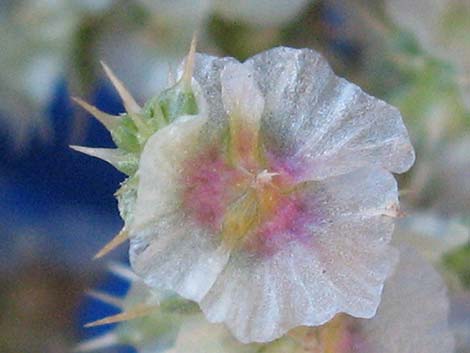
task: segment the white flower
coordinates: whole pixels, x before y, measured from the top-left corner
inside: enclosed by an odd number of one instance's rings
[[[444,284],[434,269],[411,248],[401,247],[400,262],[395,273],[386,283],[381,304],[375,317],[371,319],[357,319],[340,314],[323,326],[310,328],[302,327],[291,330],[287,335],[276,341],[266,344],[252,344],[244,345],[237,342],[223,326],[206,322],[202,316],[197,316],[183,323],[175,344],[167,353],[249,353],[253,352],[274,353],[298,353],[302,352],[321,353],[414,353],[418,352],[435,353],[452,353],[454,349],[454,340],[449,329],[447,318],[449,305]]]
[[[336,76],[321,56],[314,51],[277,48],[258,55],[241,64],[231,58],[219,58],[197,55],[194,79],[202,89],[198,99],[206,101],[209,113],[182,117],[152,135],[143,149],[137,173],[139,181],[132,222],[129,226],[131,242],[130,256],[133,268],[151,287],[171,289],[187,299],[197,301],[210,322],[225,322],[235,336],[243,342],[270,341],[299,325],[321,325],[340,312],[363,318],[373,317],[379,304],[383,285],[395,262],[395,254],[389,243],[398,206],[397,184],[390,172],[401,173],[409,169],[414,160],[414,153],[399,112],[384,102],[367,95],[356,86]]]

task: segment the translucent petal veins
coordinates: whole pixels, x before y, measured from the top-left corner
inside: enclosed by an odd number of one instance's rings
[[[312,180],[325,178],[331,175],[344,173],[363,166],[379,166],[395,173],[402,173],[408,170],[414,162],[415,156],[408,134],[398,110],[382,101],[367,94],[357,86],[335,75],[331,68],[319,53],[308,49],[299,50],[290,48],[280,47],[259,54],[249,59],[244,65],[252,67],[255,78],[265,98],[266,104],[262,121],[262,127],[268,147],[277,154],[289,157],[290,162],[304,166],[304,178]]]
[[[238,339],[243,342],[265,342],[278,338],[291,328],[301,325],[321,325],[340,312],[367,319],[374,316],[380,301],[384,283],[396,264],[396,251],[389,245],[397,213],[398,198],[396,182],[391,172],[407,170],[413,162],[414,153],[399,112],[384,102],[367,95],[356,86],[337,77],[322,57],[314,51],[277,48],[255,56],[242,64],[230,58],[219,59],[203,55],[195,55],[194,78],[207,105],[207,114],[180,118],[154,134],[147,142],[141,156],[138,170],[139,182],[133,221],[129,226],[131,235],[130,258],[133,269],[148,285],[158,289],[170,289],[187,299],[196,301],[211,322],[224,322]]]
[[[256,352],[271,353],[298,353],[302,352],[315,353],[449,353],[454,352],[454,340],[447,321],[449,306],[443,281],[429,263],[420,258],[414,250],[405,246],[400,246],[400,262],[395,273],[388,279],[385,285],[382,302],[375,316],[368,320],[356,318],[343,314],[336,315],[324,325],[310,327],[302,326],[294,328],[281,338],[275,341],[261,345],[257,344],[244,344],[234,339],[224,325],[211,324],[201,315],[196,315],[182,322],[174,347],[168,352],[175,353],[185,353],[189,352],[200,353],[252,353]],[[282,302],[277,302],[271,307],[275,309],[282,306]],[[256,289],[249,294],[253,296],[258,295]],[[252,273],[249,279],[260,277]],[[239,301],[245,298],[235,294]],[[266,310],[270,307],[262,307],[258,310]],[[304,272],[300,268],[298,274]]]
[[[116,89],[118,93],[122,100],[126,110],[129,114],[136,113],[141,113],[141,108],[119,79],[115,76],[111,69],[103,62],[101,62],[106,74]]]
[[[76,97],[72,97],[71,99],[92,115],[106,127],[110,131],[114,130],[119,124],[120,118],[121,117],[108,114],[89,104],[81,99]]]
[[[94,259],[98,259],[104,256],[117,247],[123,243],[128,239],[129,234],[127,230],[123,229],[94,256]]]
[[[222,99],[226,112],[229,117],[230,151],[232,162],[242,165],[247,169],[251,168],[258,157],[258,137],[260,122],[264,107],[264,99],[256,83],[253,79],[253,73],[248,68],[241,64],[227,64],[223,70],[220,77],[222,86]]]
[[[395,217],[399,216],[397,188],[392,172],[403,172],[412,165],[414,153],[400,115],[396,109],[366,94],[358,87],[336,76],[322,57],[314,51],[277,48],[258,55],[241,64],[229,57],[220,59],[195,53],[196,42],[194,38],[188,54],[180,69],[177,82],[141,108],[108,67],[103,67],[123,101],[127,113],[117,119],[78,99],[74,100],[110,129],[118,150],[71,146],[76,150],[104,160],[131,176],[116,195],[129,235],[123,230],[95,256],[101,257],[129,238],[131,265],[138,275],[160,295],[159,289],[169,290],[197,303],[210,321],[225,323],[237,339],[243,342],[264,342],[276,339],[295,326],[323,324],[340,312],[368,319],[376,313],[384,283],[396,262],[396,251],[389,245]],[[137,307],[125,300],[131,310],[90,323],[88,327],[118,322],[149,314],[160,299],[143,295]],[[117,305],[119,300],[100,292],[92,292],[94,297]],[[114,272],[128,279],[136,279],[132,271],[117,266]]]

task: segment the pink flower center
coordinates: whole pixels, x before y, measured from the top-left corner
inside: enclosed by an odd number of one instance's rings
[[[306,205],[299,192],[292,191],[295,186],[292,177],[283,169],[271,163],[270,168],[262,168],[254,163],[235,163],[228,161],[226,155],[217,149],[213,148],[200,153],[186,162],[183,172],[183,207],[200,225],[208,229],[215,234],[220,234],[225,244],[231,248],[237,248],[265,255],[273,254],[286,243],[292,240],[300,240],[307,239],[309,235],[307,225],[314,215],[310,207]]]

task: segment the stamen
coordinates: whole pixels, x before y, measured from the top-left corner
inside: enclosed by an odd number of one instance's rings
[[[272,178],[272,177],[280,175],[279,173],[273,172],[268,172],[268,170],[263,170],[263,171],[259,173],[256,177],[256,180],[261,183],[267,183],[271,182]]]

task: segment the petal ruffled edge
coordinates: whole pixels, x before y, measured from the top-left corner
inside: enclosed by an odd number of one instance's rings
[[[262,128],[266,136],[268,148],[275,153],[292,158],[299,166],[307,164],[310,168],[304,169],[304,180],[319,179],[332,175],[345,173],[359,167],[369,166],[382,167],[394,173],[402,173],[409,169],[414,162],[415,155],[400,114],[397,109],[378,99],[368,95],[357,86],[335,75],[328,64],[319,53],[309,49],[296,49],[281,47],[266,51],[251,58],[245,63],[252,67],[257,81],[265,98],[266,104]]]
[[[133,221],[129,228],[131,244],[130,249],[130,259],[133,269],[150,286],[156,288],[171,289],[187,299],[199,301],[210,288],[227,261],[229,255],[220,240],[190,220],[180,209],[182,187],[180,177],[183,162],[197,147],[202,127],[207,122],[206,118],[199,116],[186,116],[179,119],[155,133],[148,141],[142,154],[138,171],[139,183]]]

